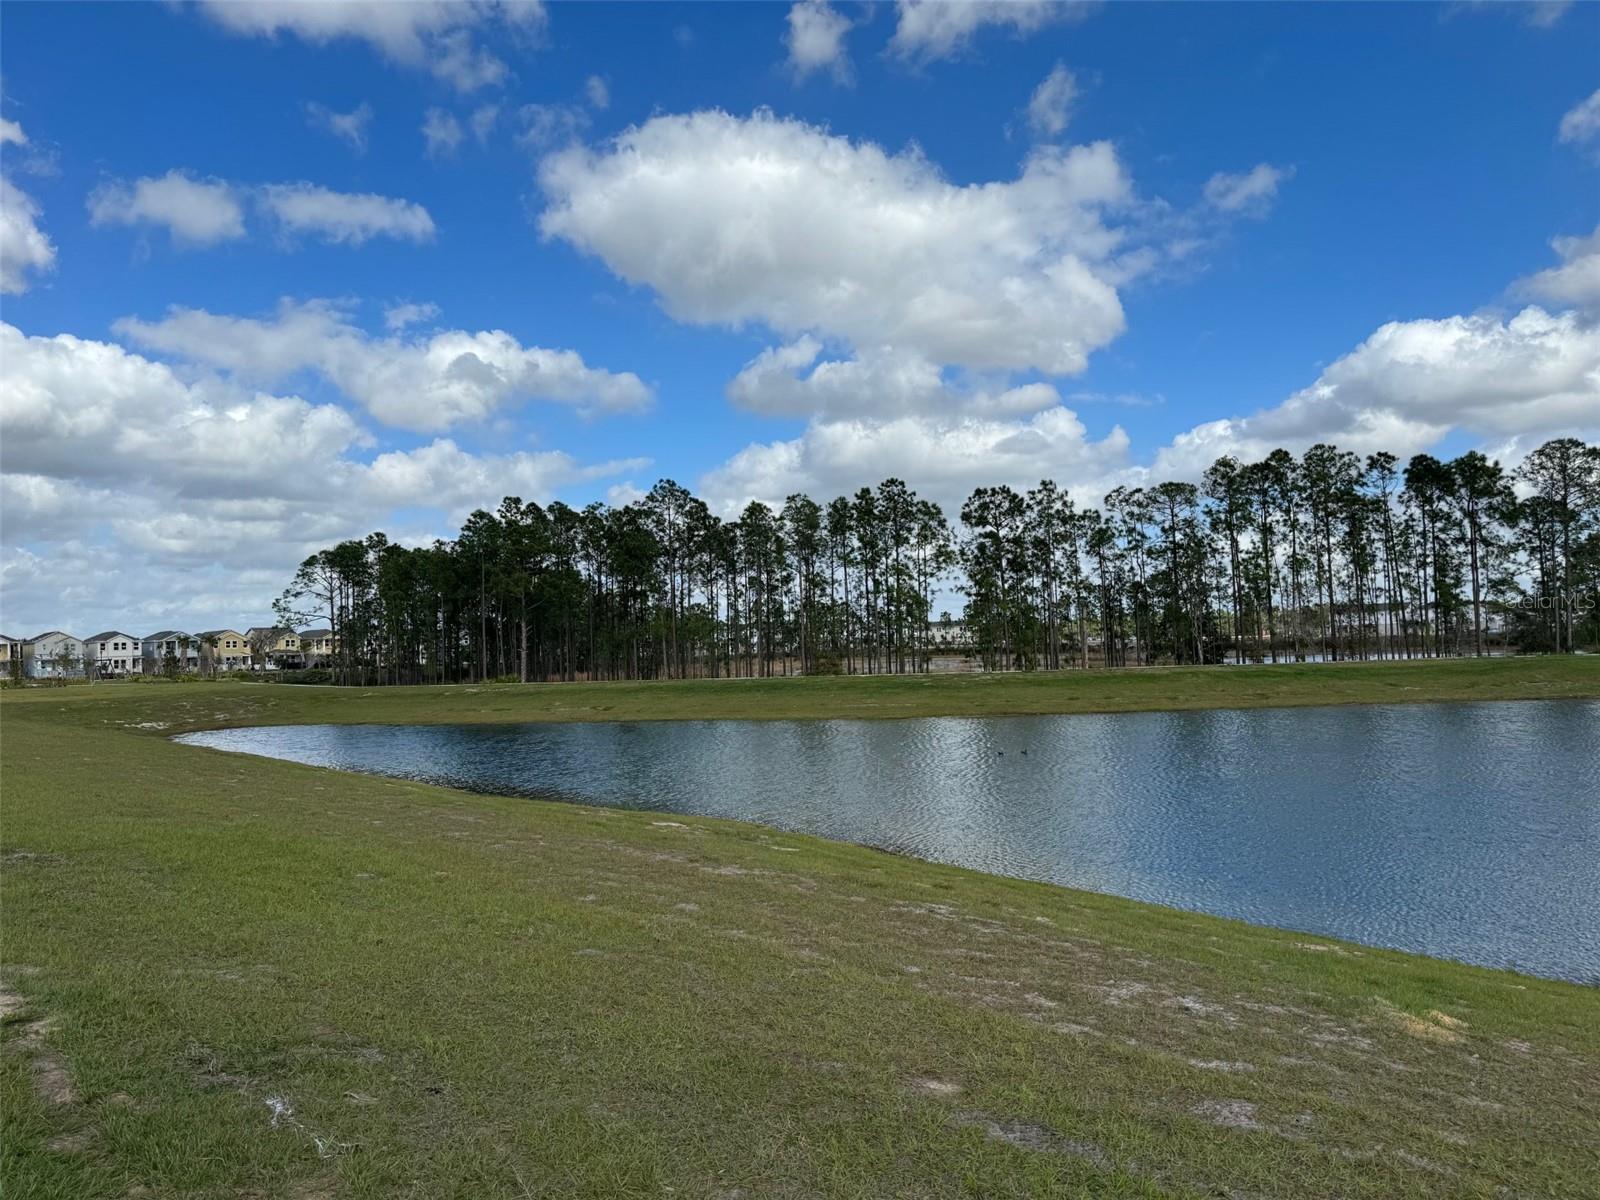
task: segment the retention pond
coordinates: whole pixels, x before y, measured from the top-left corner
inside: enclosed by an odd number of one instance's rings
[[[990,718],[381,726],[291,726],[244,728],[184,735],[184,743],[495,793],[728,818],[889,849],[917,857],[1437,956],[1589,983],[1600,983],[1600,701],[1532,701]]]

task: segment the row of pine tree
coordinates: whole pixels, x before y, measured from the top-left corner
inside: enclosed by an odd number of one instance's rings
[[[376,534],[321,550],[304,561],[276,607],[284,623],[326,622],[335,630],[337,679],[350,683],[671,678],[789,674],[922,672],[954,653],[999,670],[1203,663],[1457,656],[1508,650],[1564,652],[1600,642],[1600,448],[1567,437],[1541,445],[1512,473],[1475,450],[1447,462],[1431,456],[1358,455],[1319,443],[1297,458],[1281,449],[1254,463],[1221,457],[1201,480],[1114,489],[1097,508],[1080,504],[1049,480],[1024,493],[1005,486],[977,488],[962,506],[957,523],[898,479],[825,503],[794,494],[778,509],[756,502],[728,521],[670,479],[633,504],[579,508],[507,498],[495,512],[474,511],[454,539],[410,549]]]

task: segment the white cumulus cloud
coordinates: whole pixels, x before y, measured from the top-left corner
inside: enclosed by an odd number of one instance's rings
[[[1056,405],[1021,421],[969,415],[905,416],[885,420],[817,419],[798,438],[750,445],[701,478],[698,490],[717,511],[733,515],[752,499],[778,505],[792,492],[806,492],[819,499],[848,494],[892,476],[904,479],[919,493],[940,503],[952,517],[973,488],[1004,483],[1023,489],[1049,477],[1073,489],[1082,499],[1099,499],[1097,490],[1127,467],[1128,436],[1118,427],[1101,440],[1092,440],[1074,412]]]
[[[315,235],[325,242],[359,245],[374,237],[383,236],[417,242],[432,240],[436,230],[427,209],[415,203],[379,195],[339,193],[306,182],[268,185],[261,191],[261,204],[287,235]]]
[[[947,365],[1070,373],[1081,371],[1090,352],[1118,336],[1125,323],[1115,284],[1124,234],[1107,221],[1134,198],[1131,184],[1110,143],[1035,150],[1015,180],[953,186],[915,149],[895,154],[761,111],[747,118],[709,111],[651,119],[597,150],[575,145],[544,158],[538,175],[549,202],[540,229],[600,258],[619,276],[654,289],[668,313],[683,322],[736,325],[757,320],[787,337],[810,333],[837,338],[855,347],[890,345]]]
[[[1386,450],[1405,456],[1423,450],[1454,429],[1492,438],[1600,429],[1600,330],[1571,312],[1554,314],[1532,305],[1507,320],[1488,314],[1390,322],[1320,373],[1319,378],[1278,405],[1250,416],[1207,422],[1178,437],[1158,455],[1154,469],[1160,477],[1193,477],[1222,453],[1255,459],[1280,446],[1297,452],[1320,440],[1362,453]]]
[[[25,192],[13,184],[8,177],[0,174],[0,293],[19,294],[27,290],[31,275],[48,271],[53,267],[56,255],[55,247],[39,225],[40,210],[36,202]]]
[[[1600,313],[1600,225],[1587,236],[1557,236],[1550,243],[1562,264],[1546,269],[1518,281],[1511,290],[1516,294],[1582,310],[1591,314]]]
[[[393,62],[425,69],[464,92],[504,82],[510,73],[504,62],[477,43],[477,34],[493,26],[525,39],[538,33],[546,22],[546,10],[538,0],[272,0],[201,0],[201,10],[221,27],[238,35],[272,37],[288,33],[316,45],[347,38],[365,41]]]
[[[803,79],[814,72],[826,70],[840,83],[848,82],[851,76],[851,66],[844,40],[853,23],[831,6],[826,0],[798,0],[789,10],[784,41],[788,51],[788,63],[797,79]]]
[[[889,51],[904,59],[920,64],[954,55],[965,49],[979,30],[989,25],[1007,29],[1017,36],[1026,36],[1055,23],[1081,20],[1097,7],[1088,0],[896,0],[897,22]]]
[[[234,186],[222,180],[197,178],[182,170],[175,169],[160,177],[143,177],[132,182],[110,181],[93,190],[87,201],[92,225],[158,225],[166,228],[174,242],[183,245],[208,246],[246,236],[243,206]]]
[[[270,602],[306,553],[380,527],[400,541],[418,545],[451,534],[467,511],[512,494],[543,501],[569,485],[639,473],[649,461],[637,458],[585,464],[558,450],[474,454],[448,438],[372,456],[369,436],[343,407],[257,391],[212,377],[192,381],[117,344],[68,336],[30,337],[0,322],[0,504],[5,510],[5,544],[0,556],[0,603],[9,619],[26,628],[209,627],[266,623]],[[397,508],[411,514],[396,526]]]
[[[231,316],[175,307],[156,323],[126,317],[114,325],[119,335],[150,349],[175,355],[261,383],[277,382],[305,369],[319,373],[386,425],[429,432],[483,419],[515,403],[532,399],[564,404],[593,413],[638,411],[651,404],[651,390],[635,375],[589,367],[575,351],[526,346],[503,330],[440,330],[423,337],[372,337],[352,324],[341,309],[325,303],[283,304],[271,320]]]

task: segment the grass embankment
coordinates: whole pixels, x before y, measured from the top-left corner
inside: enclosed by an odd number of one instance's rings
[[[728,822],[498,799],[172,745],[165,736],[182,728],[273,722],[564,719],[1010,712],[1345,700],[1600,695],[1600,663],[1522,662],[1137,675],[418,690],[359,693],[249,685],[127,685],[27,691],[0,699],[0,785],[3,789],[5,1052],[0,1061],[6,1197],[1043,1196],[1591,1196],[1600,1194],[1600,994],[1591,989],[1344,944],[909,860]]]

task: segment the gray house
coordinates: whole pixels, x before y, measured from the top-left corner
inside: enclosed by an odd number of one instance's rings
[[[169,655],[176,659],[178,669],[182,672],[198,672],[200,663],[200,636],[176,630],[164,630],[148,636],[141,641],[141,654],[144,674],[162,674]]]
[[[22,647],[24,674],[34,679],[81,678],[84,674],[84,642],[56,629],[25,640]]]

